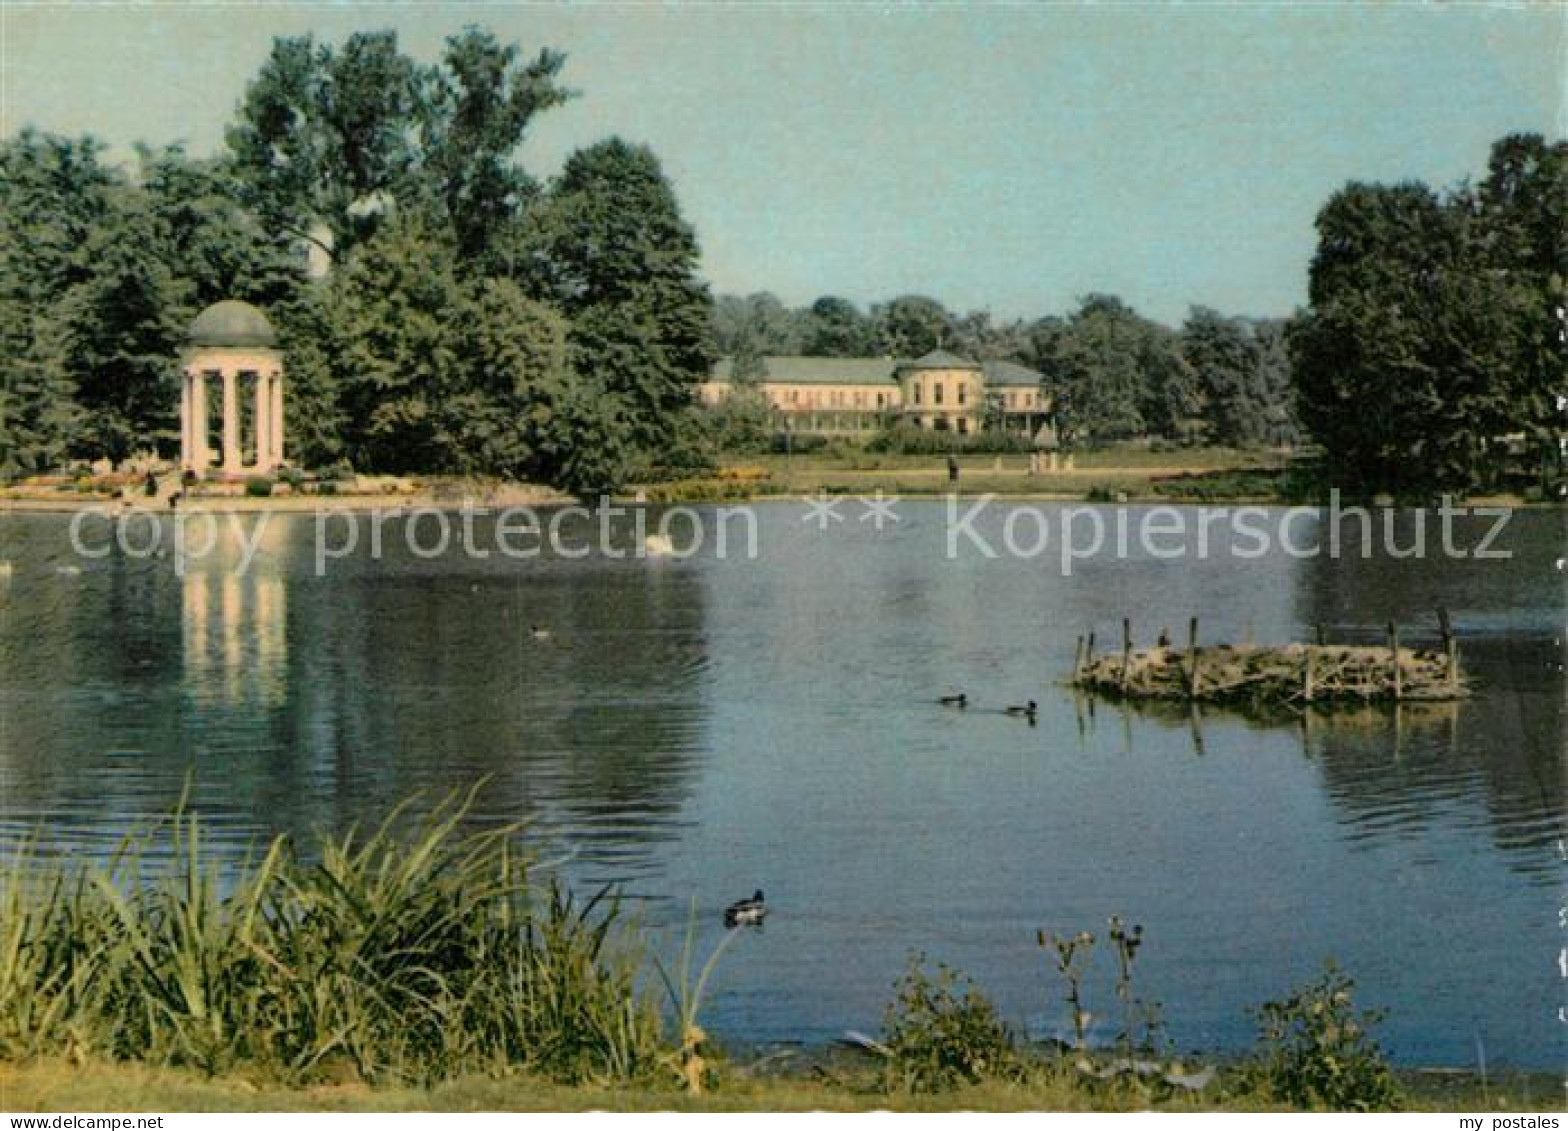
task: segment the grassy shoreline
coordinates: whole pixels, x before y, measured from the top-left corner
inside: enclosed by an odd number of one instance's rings
[[[136,1064],[47,1060],[0,1063],[0,1109],[15,1112],[299,1111],[803,1111],[876,1111],[1292,1111],[1298,1109],[1220,1085],[1203,1093],[1155,1101],[1128,1088],[1086,1089],[1059,1071],[1043,1069],[1022,1081],[990,1081],[938,1094],[884,1091],[874,1068],[818,1065],[781,1074],[768,1074],[755,1065],[738,1064],[720,1070],[715,1087],[701,1095],[651,1083],[565,1085],[531,1075],[463,1077],[426,1088],[374,1087],[351,1081],[292,1088],[238,1071],[211,1077],[193,1071]],[[1565,1111],[1561,1079],[1548,1073],[1509,1073],[1485,1081],[1472,1072],[1421,1069],[1398,1072],[1404,1111]]]
[[[1032,471],[1027,455],[960,455],[958,481],[950,481],[945,457],[873,453],[857,451],[729,458],[711,473],[628,487],[612,496],[618,505],[643,500],[657,504],[752,503],[795,500],[817,494],[867,495],[879,493],[905,498],[978,497],[987,494],[1018,501],[1121,503],[1286,505],[1307,502],[1289,482],[1286,461],[1280,453],[1209,449],[1162,452],[1139,449],[1107,449],[1076,453],[1072,465]],[[501,509],[512,506],[555,506],[576,503],[571,496],[540,484],[440,476],[366,476],[356,486],[338,485],[331,494],[277,492],[270,496],[247,496],[238,482],[181,501],[182,510],[217,512],[350,512],[397,508],[459,509],[465,505]],[[107,507],[168,511],[166,497],[146,498],[135,485],[110,491],[57,485],[0,487],[0,511],[71,511]],[[1559,505],[1555,500],[1530,500],[1516,493],[1463,499],[1468,505]]]

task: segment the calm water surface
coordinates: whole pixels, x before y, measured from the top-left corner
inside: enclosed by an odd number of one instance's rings
[[[1558,910],[1568,899],[1559,839],[1565,831],[1562,514],[1520,511],[1499,541],[1507,563],[1362,556],[1352,528],[1342,558],[1095,559],[1063,577],[1054,550],[1035,560],[944,555],[946,510],[937,502],[900,505],[901,522],[879,533],[855,516],[820,533],[793,504],[758,507],[758,558],[415,559],[391,522],[379,561],[362,549],[315,575],[313,519],[273,515],[244,575],[234,541],[178,577],[169,558],[75,557],[64,515],[0,515],[0,720],[0,834],[11,839],[42,823],[70,852],[100,853],[129,826],[168,809],[190,770],[199,808],[236,858],[261,834],[345,828],[422,788],[444,791],[489,776],[476,821],[529,820],[575,883],[617,883],[668,947],[693,899],[711,945],[723,903],[763,887],[774,915],[727,954],[710,1011],[711,1030],[740,1041],[829,1040],[848,1028],[873,1030],[911,951],[972,972],[1017,1026],[1039,1036],[1061,1032],[1066,1013],[1035,930],[1098,930],[1117,911],[1146,925],[1140,992],[1163,1002],[1170,1033],[1183,1048],[1244,1050],[1253,1036],[1246,1009],[1313,975],[1330,954],[1354,974],[1368,1003],[1388,1008],[1384,1042],[1405,1063],[1568,1065]],[[1109,642],[1129,615],[1144,639],[1199,614],[1206,639],[1302,639],[1321,621],[1335,639],[1373,641],[1394,617],[1414,640],[1432,637],[1434,606],[1451,608],[1479,695],[1459,708],[1381,710],[1268,727],[1213,710],[1195,719],[1088,704],[1058,686],[1087,627]],[[1038,726],[988,710],[944,711],[934,699],[963,688],[985,708],[1038,699]],[[1091,1010],[1113,1014],[1106,960],[1087,990]],[[997,538],[1008,510],[999,506],[975,525]]]

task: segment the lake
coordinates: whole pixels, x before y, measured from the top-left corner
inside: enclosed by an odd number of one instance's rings
[[[253,560],[232,531],[199,561],[141,553],[151,527],[116,549],[101,518],[80,526],[90,559],[72,552],[69,515],[0,513],[0,814],[8,842],[42,824],[55,846],[90,857],[175,802],[186,776],[221,851],[237,859],[260,837],[372,822],[416,789],[441,793],[486,778],[475,822],[523,821],[574,886],[616,885],[668,955],[694,901],[705,953],[720,937],[722,905],[762,887],[772,914],[727,951],[706,1017],[710,1032],[739,1043],[831,1040],[850,1028],[874,1032],[912,952],[971,973],[1015,1027],[1039,1038],[1064,1033],[1062,992],[1036,931],[1103,930],[1113,912],[1145,926],[1137,992],[1163,1004],[1168,1032],[1181,1049],[1245,1051],[1254,1034],[1247,1010],[1314,976],[1331,955],[1358,980],[1358,1001],[1389,1010],[1379,1034],[1401,1063],[1559,1068],[1568,1063],[1559,908],[1566,903],[1562,512],[1518,511],[1494,544],[1509,560],[1399,557],[1397,547],[1365,546],[1353,520],[1340,557],[1221,552],[1172,560],[1138,545],[1062,566],[1056,552],[989,557],[966,535],[951,556],[952,514],[942,501],[903,502],[882,530],[862,505],[846,499],[838,521],[791,502],[754,507],[755,556],[704,547],[691,558],[611,556],[639,543],[628,515],[608,521],[608,553],[506,557],[489,516],[474,519],[474,541],[489,553],[425,555],[402,518],[386,522],[379,552],[329,526],[332,555],[318,574],[318,526],[309,515],[235,516],[257,539]],[[1063,687],[1080,632],[1119,643],[1124,615],[1144,645],[1164,626],[1181,642],[1193,614],[1206,641],[1309,639],[1320,623],[1332,640],[1378,642],[1391,618],[1408,644],[1436,639],[1435,607],[1450,608],[1476,696],[1461,705],[1369,709],[1268,724],[1226,711],[1156,712],[1088,702]],[[1033,537],[1015,505],[994,504],[972,522],[981,540]],[[1112,1035],[1111,956],[1100,951],[1085,996]],[[672,528],[676,546],[719,514],[708,507]],[[558,528],[592,543],[600,523],[568,513]],[[1061,506],[1028,503],[1032,522],[1061,522]],[[998,708],[1037,699],[1037,726]],[[1455,520],[1473,546],[1493,519]],[[975,702],[964,712],[935,701],[961,689]],[[1294,533],[1307,541],[1329,521],[1306,516]],[[1394,516],[1405,545],[1415,516]]]

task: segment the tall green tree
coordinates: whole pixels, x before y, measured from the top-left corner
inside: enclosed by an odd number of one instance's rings
[[[1032,327],[1031,361],[1045,376],[1045,389],[1056,407],[1057,426],[1063,442],[1117,440],[1170,430],[1195,409],[1191,370],[1180,357],[1174,332],[1141,316],[1115,296],[1089,295],[1068,319],[1045,318]]]
[[[267,229],[256,214],[240,203],[240,187],[220,162],[192,160],[178,145],[156,150],[139,146],[139,188],[156,231],[156,244],[144,250],[156,254],[169,270],[190,284],[192,303],[199,308],[224,299],[240,299],[270,310],[293,300],[305,282],[305,260],[288,234]]]
[[[545,110],[564,103],[572,94],[558,82],[566,56],[546,48],[524,63],[518,45],[500,43],[491,32],[471,26],[447,41],[442,66],[428,73],[425,79],[421,130],[423,146],[419,172],[451,230],[459,255],[469,263],[493,267],[501,249],[501,235],[537,193],[537,184],[514,158],[532,121]]]
[[[1500,139],[1492,148],[1486,176],[1466,201],[1474,211],[1483,262],[1507,287],[1509,304],[1519,309],[1517,354],[1507,373],[1507,400],[1515,407],[1514,425],[1525,433],[1543,464],[1564,472],[1559,438],[1568,430],[1557,397],[1568,395],[1568,292],[1568,140],[1549,143],[1537,134],[1513,134]]]
[[[1263,442],[1268,429],[1267,391],[1260,381],[1262,358],[1250,324],[1245,319],[1225,316],[1207,307],[1193,307],[1181,331],[1181,351],[1196,375],[1202,392],[1208,442],[1241,448]]]
[[[323,457],[339,456],[364,470],[498,475],[563,484],[576,473],[565,452],[582,421],[570,364],[567,320],[556,310],[528,297],[509,279],[465,278],[452,242],[413,220],[398,218],[357,248],[329,279],[319,301],[290,307],[283,334],[297,399],[337,426],[338,437],[305,433],[299,444]]]
[[[1030,338],[1027,326],[1020,320],[996,323],[988,310],[976,310],[954,318],[948,347],[959,354],[975,359],[986,360],[1000,359],[1021,361],[1029,355]]]
[[[449,471],[455,461],[444,425],[444,405],[465,389],[461,352],[464,299],[453,247],[416,220],[397,219],[355,249],[330,278],[326,313],[337,347],[337,395],[347,427],[345,438],[346,454],[355,467],[392,472]]]
[[[107,457],[117,463],[141,449],[173,451],[178,433],[178,357],[190,318],[195,314],[191,285],[174,274],[156,254],[149,253],[159,238],[158,225],[141,199],[127,192],[109,221],[90,234],[80,251],[86,276],[70,287],[60,300],[60,360],[74,387],[75,400],[83,411],[82,426],[74,444],[77,454],[90,458]]]
[[[532,120],[571,95],[558,81],[565,56],[545,49],[526,62],[516,44],[503,44],[485,29],[470,27],[447,40],[440,64],[427,68],[401,52],[394,31],[354,33],[338,48],[308,36],[276,39],[271,54],[248,88],[227,138],[233,169],[266,224],[319,244],[336,259],[369,238],[390,212],[418,213],[447,231],[462,258],[484,271],[494,270],[505,245],[501,237],[538,188],[515,158]]]
[[[572,386],[568,347],[569,323],[559,312],[527,296],[511,280],[495,279],[482,282],[468,296],[462,336],[462,357],[468,373],[465,391],[443,405],[457,466],[460,471],[564,483],[571,473],[551,455],[560,437],[575,426],[569,405]]]
[[[92,138],[68,139],[24,129],[17,137],[0,141],[0,471],[41,471],[60,465],[80,439],[83,420],[72,375],[65,365],[65,330],[60,304],[67,291],[89,277],[91,264],[82,256],[82,247],[108,220],[120,180],[101,160],[103,145]]]
[[[852,301],[839,296],[820,296],[805,313],[802,353],[813,356],[856,357],[876,356],[877,351],[876,328]]]
[[[1294,446],[1302,440],[1300,423],[1297,417],[1288,340],[1289,320],[1276,318],[1261,318],[1251,320],[1256,364],[1254,400],[1262,407],[1261,429],[1253,438],[1255,442],[1270,446]]]
[[[624,429],[624,443],[647,462],[659,462],[688,442],[683,429],[697,386],[707,375],[715,357],[710,324],[711,296],[697,274],[699,251],[694,232],[682,217],[674,193],[651,150],[613,138],[570,155],[557,182],[532,217],[523,248],[537,297],[564,312],[571,321],[571,361],[589,403],[602,400],[606,417]]]
[[[923,295],[903,295],[872,309],[872,319],[877,325],[879,351],[893,357],[914,358],[947,345],[953,333],[953,315],[937,300]]]
[[[746,296],[722,295],[713,302],[712,322],[715,347],[721,355],[757,357],[801,354],[803,345],[802,324],[804,320],[799,312],[789,309],[771,292],[761,292]]]
[[[312,35],[277,38],[265,63],[248,87],[227,138],[234,171],[266,225],[318,243],[335,257],[345,255],[374,232],[382,216],[399,200],[417,196],[410,178],[415,162],[422,73],[417,64],[399,52],[394,31],[353,33],[340,48],[317,43]],[[315,234],[320,226],[329,234],[323,241]]]
[[[1509,137],[1494,151],[1494,168],[1479,193],[1464,188],[1444,198],[1417,182],[1392,186],[1351,184],[1333,196],[1318,216],[1319,243],[1309,280],[1310,307],[1294,323],[1291,338],[1294,378],[1302,420],[1348,488],[1411,495],[1495,485],[1507,465],[1505,437],[1523,432],[1551,433],[1554,396],[1565,388],[1554,300],[1552,263],[1561,264],[1561,233],[1548,230],[1568,186],[1561,159],[1550,148]],[[1537,194],[1559,203],[1537,206]]]

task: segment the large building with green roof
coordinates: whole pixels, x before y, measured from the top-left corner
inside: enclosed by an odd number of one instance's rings
[[[1051,406],[1041,387],[1042,375],[1024,366],[1004,361],[974,361],[940,349],[915,359],[772,356],[761,358],[760,371],[751,378],[788,428],[795,432],[840,435],[867,433],[902,422],[913,427],[964,434],[979,432],[988,425],[1035,434],[1047,421]],[[700,391],[703,402],[717,405],[735,389],[733,358],[721,359]]]

